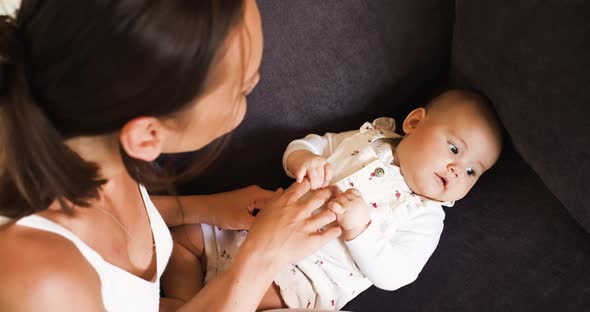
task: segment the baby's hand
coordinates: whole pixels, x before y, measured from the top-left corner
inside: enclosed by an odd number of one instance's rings
[[[327,208],[337,215],[337,221],[343,232],[345,241],[351,240],[355,238],[367,228],[371,221],[369,214],[370,207],[363,199],[360,192],[356,189],[348,189],[347,191],[339,194],[328,203]]]
[[[327,186],[332,177],[332,172],[331,167],[325,158],[314,154],[307,150],[296,150],[289,155],[286,162],[287,168],[295,177],[297,182],[302,182],[304,178],[308,179],[313,190]]]

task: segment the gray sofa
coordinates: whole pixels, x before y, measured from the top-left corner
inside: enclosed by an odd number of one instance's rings
[[[265,34],[265,46],[260,85],[250,97],[247,116],[219,158],[204,174],[179,187],[183,194],[218,192],[253,184],[272,189],[291,183],[282,170],[281,155],[289,141],[307,134],[349,130],[378,116],[391,116],[400,121],[410,109],[425,103],[440,91],[450,87],[468,87],[482,91],[491,99],[506,129],[506,147],[497,165],[484,176],[468,196],[446,212],[445,228],[439,246],[416,281],[394,292],[386,292],[373,287],[348,304],[345,309],[357,311],[586,311],[590,310],[590,104],[590,2],[585,0],[516,1],[450,0],[301,0],[295,1],[259,0]]]

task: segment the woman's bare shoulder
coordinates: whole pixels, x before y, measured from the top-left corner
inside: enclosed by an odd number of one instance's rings
[[[96,272],[85,259],[74,245],[68,240],[56,234],[44,231],[13,225],[0,228],[0,249],[2,253],[0,260],[0,310],[18,311],[23,310],[55,310],[66,311],[75,310],[94,311],[92,307],[97,306],[96,310],[102,309],[100,286],[100,281]]]

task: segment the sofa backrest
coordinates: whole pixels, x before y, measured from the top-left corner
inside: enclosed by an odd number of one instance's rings
[[[519,1],[491,1],[457,0],[451,59],[451,76],[455,84],[473,87],[483,91],[492,101],[516,149],[570,213],[586,230],[590,232],[590,122],[590,14],[590,2],[585,0]]]

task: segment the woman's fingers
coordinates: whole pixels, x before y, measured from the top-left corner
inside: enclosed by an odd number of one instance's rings
[[[261,246],[265,248],[257,250],[277,258],[279,263],[292,263],[312,253],[329,241],[334,239],[340,235],[342,230],[338,227],[325,226],[336,220],[336,215],[327,209],[313,216],[314,211],[323,205],[338,192],[337,188],[332,186],[314,191],[310,191],[311,184],[306,179],[301,183],[293,183],[279,198],[268,203],[267,208],[262,211],[252,225],[247,241],[256,246]],[[326,230],[318,232],[322,227]]]
[[[323,231],[316,232],[311,235],[316,241],[318,248],[339,237],[342,233],[342,229],[340,227],[334,226],[336,227],[331,227],[327,228]]]
[[[320,213],[312,216],[308,218],[306,225],[304,226],[304,230],[309,232],[313,232],[323,228],[327,225],[336,220],[336,216],[331,210],[325,210]]]
[[[300,204],[302,207],[301,212],[306,214],[310,214],[317,209],[323,205],[335,195],[335,187],[328,187],[309,192],[305,197],[301,198]]]
[[[310,190],[310,183],[306,180],[305,179],[300,183],[293,183],[281,196],[286,202],[288,204],[292,203],[298,200],[305,194]]]
[[[268,200],[265,204],[269,204],[267,203],[273,201],[278,200],[284,193],[285,191],[286,190],[280,187],[275,191],[274,197]]]
[[[277,192],[269,191],[271,190],[260,189],[257,193],[255,198],[256,198],[252,205],[249,209],[251,213],[255,208],[262,209],[266,204],[266,202],[271,200],[277,196]],[[278,194],[282,194],[282,191],[281,193]]]

